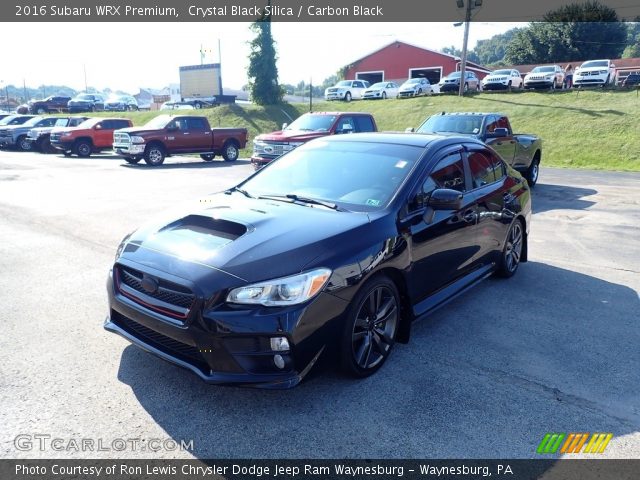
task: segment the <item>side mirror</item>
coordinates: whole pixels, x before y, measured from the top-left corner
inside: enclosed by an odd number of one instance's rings
[[[96,124],[98,125],[95,125],[94,129],[97,130],[101,130],[103,128],[101,124]]]
[[[433,191],[429,199],[428,206],[436,210],[457,210],[461,208],[463,196],[459,191],[445,188],[441,188]]]
[[[415,128],[413,127],[408,127],[405,129],[405,133],[413,133],[415,132]]]
[[[286,123],[283,123],[281,129],[284,130],[288,127],[288,123],[284,122]]]
[[[508,129],[504,128],[497,128],[491,133],[487,134],[487,137],[496,138],[505,137],[509,135]]]

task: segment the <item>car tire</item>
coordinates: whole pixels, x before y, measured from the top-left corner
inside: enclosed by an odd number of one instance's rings
[[[423,89],[419,88],[416,94],[416,96],[421,96],[422,94],[422,90]]]
[[[507,234],[499,267],[496,272],[498,276],[505,278],[512,277],[516,272],[520,263],[524,247],[525,236],[524,225],[518,218],[512,224]]]
[[[387,277],[383,275],[371,277],[356,294],[347,310],[340,347],[340,356],[342,369],[351,376],[359,378],[364,378],[376,372],[384,363],[391,352],[400,323],[400,315],[401,309],[400,298],[396,285]]]
[[[228,141],[223,147],[222,154],[223,159],[228,162],[232,162],[237,160],[239,156],[239,149],[236,143],[232,141]]]
[[[45,114],[47,113],[47,109],[43,107],[38,107],[36,111],[36,113],[40,115]]]
[[[92,146],[90,142],[86,140],[80,140],[75,143],[73,150],[75,154],[79,157],[83,158],[87,158],[91,156],[92,150]]]
[[[537,154],[533,159],[531,164],[525,173],[524,177],[525,177],[529,185],[532,189],[538,181],[539,173],[539,167],[540,159]]]
[[[352,100],[352,96],[350,92],[346,92],[345,97],[344,95],[344,99],[346,102],[350,102]]]
[[[469,86],[468,88],[468,83],[465,83],[463,88],[463,92],[466,93],[468,92]]]
[[[17,140],[16,144],[19,150],[25,152],[34,150],[33,149],[33,143],[29,141],[28,141],[26,136],[19,136]]]
[[[133,156],[135,157],[124,157],[124,160],[129,164],[138,164],[141,160],[142,158],[138,156]]]
[[[65,157],[71,157],[72,153],[71,151],[63,151],[64,158]]]
[[[215,154],[201,154],[200,157],[203,160],[207,162],[210,162],[214,160],[215,156]]]
[[[387,99],[387,95],[385,91],[383,91],[382,94],[382,99],[385,100]]]
[[[147,164],[151,166],[159,166],[164,162],[166,155],[164,148],[158,144],[151,144],[146,147],[144,155],[144,159]]]

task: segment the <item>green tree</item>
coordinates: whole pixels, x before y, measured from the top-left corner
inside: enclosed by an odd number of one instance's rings
[[[515,28],[501,34],[495,35],[488,39],[479,40],[473,50],[473,55],[477,58],[477,62],[483,65],[492,65],[504,63],[504,59],[507,46],[519,29]]]
[[[268,105],[282,103],[283,91],[278,82],[277,58],[274,41],[271,30],[271,20],[269,15],[251,24],[250,28],[257,35],[250,43],[250,49],[248,73],[249,81],[249,88],[253,102],[259,105]]]
[[[618,58],[622,53],[627,43],[627,26],[618,20],[616,11],[595,1],[564,6],[545,15],[542,22],[531,22],[528,27],[518,30],[506,48],[505,59],[508,63],[516,64],[560,62],[581,59],[606,58]]]
[[[640,57],[640,18],[636,18],[633,22],[627,23],[627,46],[623,52],[622,58],[629,58]]]

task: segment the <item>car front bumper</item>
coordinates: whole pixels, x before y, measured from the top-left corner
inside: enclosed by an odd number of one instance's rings
[[[498,82],[491,82],[483,83],[482,85],[482,89],[485,90],[504,90],[509,88],[508,82],[504,81],[506,82],[496,81]]]
[[[52,141],[50,145],[58,150],[63,151],[65,152],[70,151],[71,151],[73,146],[73,141]]]
[[[573,80],[573,85],[576,86],[600,85],[605,85],[607,80],[605,77],[589,76],[584,76],[574,75]]]
[[[445,83],[440,86],[440,91],[443,92],[455,91],[459,91],[460,85],[459,83]]]
[[[345,98],[346,92],[341,92],[339,93],[331,93],[325,94],[325,100],[329,101],[332,100],[342,100]]]
[[[123,155],[127,156],[131,155],[140,155],[144,153],[146,145],[144,144],[113,144],[113,149],[117,155]]]
[[[121,292],[116,273],[112,269],[107,282],[109,313],[103,326],[107,330],[120,335],[139,347],[161,358],[191,371],[207,383],[240,385],[274,389],[292,388],[301,381],[325,350],[326,342],[336,334],[328,334],[349,304],[345,301],[327,293],[321,293],[309,303],[291,307],[254,307],[223,304],[208,309],[202,299],[197,300],[187,318],[182,322],[171,319],[144,306]],[[282,351],[271,350],[270,340],[274,337],[287,337],[290,350]]]
[[[525,81],[524,84],[525,88],[534,88],[532,89],[541,88],[549,88],[554,84],[554,80],[528,80],[530,81]]]
[[[0,139],[0,147],[7,147],[14,146],[16,143],[15,139],[11,136],[1,136]]]

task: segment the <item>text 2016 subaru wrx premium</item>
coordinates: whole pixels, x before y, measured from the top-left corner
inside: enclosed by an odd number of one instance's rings
[[[246,384],[279,389],[297,385],[322,354],[339,354],[344,370],[361,378],[381,368],[396,341],[407,341],[412,321],[433,310],[494,272],[509,277],[526,258],[531,209],[530,192],[526,181],[483,142],[465,137],[412,134],[362,134],[316,139],[288,153],[233,188],[210,196],[200,209],[139,229],[121,241],[108,281],[109,314],[104,327],[152,353],[187,368],[208,382]]]

